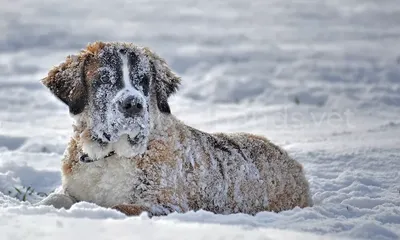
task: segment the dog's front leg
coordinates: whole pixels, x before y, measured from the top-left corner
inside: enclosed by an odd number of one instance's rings
[[[160,205],[156,205],[150,206],[150,207],[137,204],[119,204],[114,206],[111,208],[121,212],[128,216],[138,216],[144,212],[146,212],[149,217],[166,215],[172,212],[171,209],[169,209],[164,206]]]
[[[33,205],[35,206],[39,206],[43,205],[52,206],[58,209],[65,208],[65,209],[69,209],[73,204],[77,202],[76,200],[69,196],[65,194],[55,193],[49,194],[46,198],[39,202]]]
[[[122,213],[123,213],[128,216],[139,216],[141,213],[146,212],[148,213],[149,217],[152,217],[153,215],[150,210],[150,208],[144,206],[133,204],[120,204],[112,207],[112,209],[114,209],[119,211]]]

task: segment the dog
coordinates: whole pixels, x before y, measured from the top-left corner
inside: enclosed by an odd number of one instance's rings
[[[70,208],[72,204],[81,201],[91,202],[103,207],[115,209],[127,215],[139,215],[145,212],[151,216],[166,215],[173,212],[183,213],[189,211],[205,210],[218,214],[244,213],[253,215],[262,211],[270,211],[279,212],[297,207],[304,208],[312,205],[309,187],[302,165],[293,159],[282,149],[263,137],[245,133],[206,133],[184,124],[171,113],[168,98],[177,91],[181,81],[162,58],[148,48],[121,42],[93,42],[76,55],[68,56],[64,62],[51,70],[42,82],[55,96],[68,106],[70,114],[73,119],[73,133],[62,160],[62,191],[43,200],[39,205],[50,205],[60,208]]]

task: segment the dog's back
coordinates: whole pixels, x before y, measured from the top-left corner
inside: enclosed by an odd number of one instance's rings
[[[188,127],[191,138],[187,143],[190,149],[186,157],[197,164],[189,171],[196,176],[197,188],[197,198],[192,198],[194,207],[200,208],[218,213],[233,213],[242,212],[252,214],[262,211],[279,211],[291,209],[297,206],[306,207],[312,204],[309,190],[309,186],[304,174],[301,164],[290,158],[286,152],[263,137],[245,133],[228,134],[222,133],[210,134]]]

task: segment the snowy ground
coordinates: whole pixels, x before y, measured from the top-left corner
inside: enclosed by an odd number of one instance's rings
[[[10,1],[0,0],[0,239],[65,239],[73,237],[107,239],[296,239],[347,238],[376,239],[400,239],[400,5],[397,0],[310,0],[306,1],[260,0],[256,1],[232,0],[200,1],[191,0],[123,1],[74,1],[28,0]],[[69,211],[29,206],[60,185],[60,159],[66,145],[71,129],[66,107],[52,96],[39,82],[50,67],[59,63],[67,55],[76,52],[94,40],[123,40],[149,46],[165,58],[184,79],[180,93],[172,99],[171,107],[174,113],[188,124],[206,131],[245,131],[262,134],[289,151],[291,155],[304,164],[311,186],[315,207],[278,213],[262,212],[255,216],[242,215],[222,216],[202,211],[151,219],[144,217],[126,218],[122,214],[87,203],[79,203]]]

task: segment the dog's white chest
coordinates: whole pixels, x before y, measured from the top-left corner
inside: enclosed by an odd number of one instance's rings
[[[132,189],[137,179],[133,170],[135,169],[131,161],[115,157],[111,157],[106,160],[102,160],[91,163],[78,163],[77,168],[71,176],[64,177],[63,182],[63,188],[68,194],[80,201],[92,202],[104,207],[111,207],[118,204],[131,202],[132,196]]]

